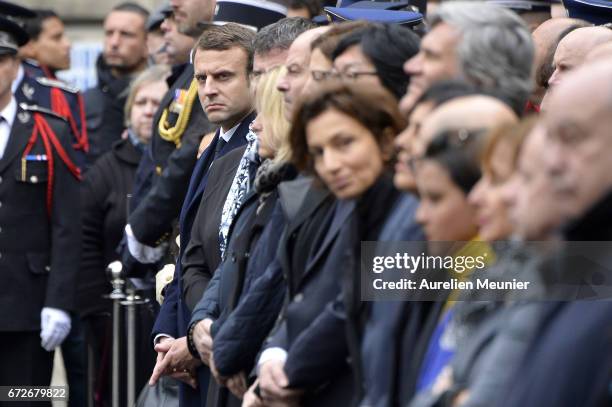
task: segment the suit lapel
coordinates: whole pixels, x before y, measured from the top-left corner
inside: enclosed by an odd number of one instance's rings
[[[24,149],[27,144],[33,129],[33,121],[30,113],[24,111],[18,107],[16,116],[13,123],[6,148],[3,156],[0,160],[0,173],[4,171],[7,167]],[[27,120],[23,120],[27,116]]]

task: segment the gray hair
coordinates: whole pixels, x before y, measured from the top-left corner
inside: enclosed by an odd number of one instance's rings
[[[266,54],[276,49],[287,50],[296,38],[302,33],[316,26],[311,21],[300,17],[284,18],[259,30],[256,35],[253,45],[255,54],[262,55]]]
[[[128,89],[128,94],[124,108],[124,118],[126,127],[131,126],[130,118],[133,105],[137,94],[142,87],[155,82],[164,81],[170,74],[170,67],[166,65],[152,65],[140,73],[132,81]]]
[[[493,91],[509,103],[518,114],[522,113],[527,99],[533,88],[532,69],[534,57],[534,47],[529,29],[522,19],[514,12],[498,6],[481,2],[458,1],[442,3],[431,16],[430,23],[432,27],[443,22],[460,31],[462,36],[457,48],[458,59],[464,78],[471,83],[481,88]]]

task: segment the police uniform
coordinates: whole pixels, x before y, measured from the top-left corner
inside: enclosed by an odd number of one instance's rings
[[[69,125],[63,118],[46,109],[20,104],[12,97],[11,101],[0,113],[0,243],[0,361],[0,385],[49,385],[53,354],[41,348],[41,311],[46,307],[65,313],[73,309],[75,282],[80,259],[79,172],[73,161]],[[0,16],[0,52],[16,54],[18,46],[23,44],[23,34],[18,26]]]
[[[83,98],[78,89],[74,88],[59,80],[42,76],[33,76],[37,71],[33,61],[23,61],[20,73],[14,85],[14,93],[18,102],[43,107],[67,119],[72,136],[72,146],[76,153],[76,157],[80,168],[84,163],[85,155],[89,147],[87,133]]]

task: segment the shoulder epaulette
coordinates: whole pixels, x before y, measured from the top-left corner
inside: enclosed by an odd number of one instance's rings
[[[20,102],[19,107],[23,110],[31,112],[37,112],[46,114],[67,122],[68,120],[67,118],[59,114],[58,114],[51,110],[37,105],[30,105],[25,103],[21,103]]]
[[[44,77],[37,77],[36,80],[38,83],[44,86],[58,88],[67,92],[76,94],[80,91],[75,87],[69,85],[59,80],[51,79]]]

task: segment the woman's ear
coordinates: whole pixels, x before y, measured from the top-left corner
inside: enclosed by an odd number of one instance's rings
[[[385,162],[389,162],[393,158],[395,150],[394,141],[395,141],[396,133],[391,127],[388,127],[383,130],[380,144],[383,160]]]

